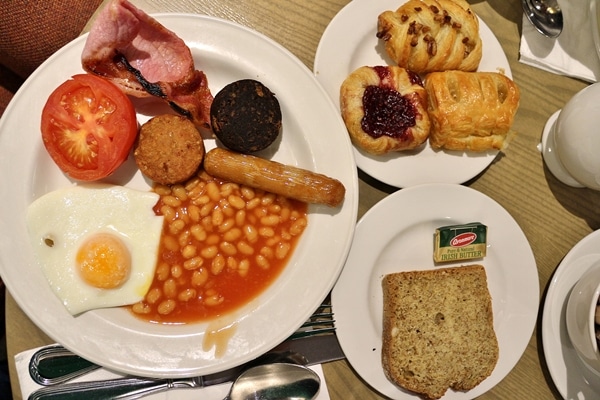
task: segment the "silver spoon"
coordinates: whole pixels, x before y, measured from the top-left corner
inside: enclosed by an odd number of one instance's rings
[[[272,400],[279,400],[292,399],[296,400],[307,399],[314,399],[319,392],[320,384],[320,378],[315,372],[306,367],[294,364],[269,364],[251,368],[240,376],[233,384],[228,395],[224,400],[253,400],[257,399]]]
[[[555,38],[559,36],[563,28],[563,20],[562,13],[558,4],[557,0],[522,0],[522,7],[527,18],[540,33],[551,38]]]
[[[273,363],[252,367],[245,371],[236,379],[224,400],[283,400],[287,399],[302,400],[314,399],[320,389],[320,378],[315,372],[304,366],[286,363]],[[171,380],[153,380],[134,378],[123,378],[114,380],[70,383],[59,385],[44,387],[34,392],[29,396],[28,400],[40,400],[59,399],[63,400],[88,398],[99,399],[138,399],[148,395],[175,388],[191,388],[204,386],[200,378],[187,378]]]

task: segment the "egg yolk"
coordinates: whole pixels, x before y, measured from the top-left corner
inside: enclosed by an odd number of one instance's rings
[[[121,239],[116,236],[109,233],[100,233],[94,235],[86,240],[78,250],[76,257],[76,263],[81,276],[83,280],[92,286],[99,288],[108,289],[116,288],[123,284],[128,278],[131,270],[131,257],[128,249]]]

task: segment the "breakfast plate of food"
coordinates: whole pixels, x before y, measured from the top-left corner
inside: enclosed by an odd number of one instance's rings
[[[411,140],[397,140],[396,135],[403,135],[384,125],[378,131],[371,122],[366,126],[358,118],[354,116],[352,100],[343,100],[348,96],[356,98],[356,90],[341,89],[342,85],[349,86],[348,81],[354,81],[354,86],[377,85],[376,74],[372,77],[361,74],[360,67],[374,68],[381,77],[381,67],[385,67],[391,71],[400,65],[393,51],[388,51],[390,32],[394,33],[394,27],[388,29],[389,24],[394,25],[394,17],[389,17],[385,23],[378,23],[378,16],[384,12],[396,10],[403,5],[403,1],[389,0],[374,2],[366,0],[355,0],[348,3],[332,20],[322,35],[315,57],[313,72],[337,106],[340,113],[345,115],[349,133],[353,138],[355,158],[358,166],[363,172],[384,183],[401,188],[424,183],[464,183],[482,173],[506,147],[507,143],[490,145],[486,144],[480,148],[460,146],[453,148],[440,147],[439,142],[427,141],[427,134],[417,134],[421,123],[424,129],[431,125],[431,138],[438,126],[446,126],[457,135],[461,127],[450,122],[455,117],[432,114],[429,122],[418,120],[402,120],[403,116],[397,117],[398,123],[413,127],[409,133],[403,134]],[[480,41],[480,57],[475,72],[493,72],[495,78],[506,78],[511,85],[511,70],[505,54],[499,42],[485,22],[477,17],[472,23],[477,28]],[[514,88],[515,97],[513,101],[504,101],[502,92],[498,94],[498,104],[486,108],[493,109],[500,103],[511,103],[510,109],[501,111],[508,119],[499,116],[491,125],[505,125],[501,120],[512,121],[518,105],[518,89]],[[396,89],[404,97],[418,95],[418,89],[397,79]],[[407,64],[401,67],[421,68],[418,73],[426,85],[429,68],[445,68]],[[488,122],[474,122],[474,126],[467,127],[460,135],[469,135]],[[502,127],[504,138],[510,139],[513,135],[509,126]],[[419,95],[422,100],[413,102],[427,108],[426,95]],[[475,110],[468,110],[468,119],[480,113]],[[408,43],[412,40],[399,37],[396,43]],[[468,42],[469,38],[456,35],[458,41]],[[490,131],[477,133],[479,137],[489,135]],[[454,79],[443,75],[444,70],[441,75],[445,81]],[[396,53],[405,53],[410,51],[401,49]],[[492,96],[483,95],[487,98],[496,97],[492,89]],[[474,65],[466,65],[466,70],[472,69]],[[458,84],[466,91],[468,85]],[[469,72],[467,76],[474,78],[473,72]],[[461,106],[457,108],[465,110],[469,106]],[[421,137],[420,141],[412,140],[417,136]],[[436,92],[427,90],[429,96]],[[418,111],[417,116],[427,114]],[[414,142],[408,147],[405,142]],[[476,84],[475,91],[482,85]],[[462,20],[458,24],[467,25]]]
[[[64,84],[102,74],[102,60],[94,59],[101,51],[82,57],[91,34],[86,34],[63,47],[36,70],[16,94],[0,122],[0,163],[4,184],[0,196],[5,207],[2,212],[2,237],[0,253],[0,274],[12,296],[31,320],[55,341],[88,360],[120,373],[152,377],[184,377],[218,372],[247,362],[282,342],[308,318],[333,287],[349,250],[355,226],[358,203],[357,171],[349,141],[337,110],[310,70],[286,49],[267,37],[229,21],[201,15],[161,14],[150,17],[122,0],[113,3],[150,24],[142,29],[160,29],[149,36],[159,41],[174,33],[191,53],[193,62],[191,77],[201,79],[200,90],[216,94],[231,82],[248,79],[260,82],[273,91],[281,108],[281,133],[271,145],[247,157],[225,149],[213,136],[203,136],[206,166],[225,173],[228,165],[259,168],[276,180],[277,173],[305,174],[335,182],[339,190],[333,203],[301,201],[297,215],[282,196],[221,181],[221,188],[203,172],[180,186],[154,185],[161,177],[140,172],[141,156],[132,150],[124,154],[122,165],[95,182],[73,178],[49,143],[63,131],[41,136],[58,118],[41,118],[52,93]],[[281,213],[279,218],[259,220],[264,230],[257,235],[267,237],[285,220],[299,221],[280,236],[300,235],[296,242],[271,242],[272,248],[256,256],[256,264],[269,271],[269,256],[286,260],[278,272],[266,277],[268,283],[231,309],[195,318],[189,314],[179,320],[166,318],[167,314],[193,297],[202,298],[206,308],[221,306],[223,298],[214,285],[201,290],[209,274],[218,275],[223,269],[236,270],[240,277],[248,272],[248,264],[220,254],[233,254],[237,251],[225,237],[209,246],[196,248],[179,245],[186,260],[166,268],[158,263],[158,247],[163,261],[170,248],[164,237],[166,229],[174,235],[180,227],[166,224],[170,207],[188,204],[191,220],[202,218],[200,194],[196,204],[185,203],[199,188],[206,188],[204,198],[224,206],[208,215],[216,232],[223,232],[235,222],[228,212],[250,207],[251,197]],[[128,275],[142,278],[131,287],[123,285],[118,296],[105,296],[114,282],[100,282],[91,290],[78,290],[91,282],[82,272],[80,255],[87,261],[93,250],[83,250],[83,232],[97,230],[96,242],[107,243],[116,235],[127,245],[117,244],[133,267],[140,258],[149,258],[152,272],[134,270]],[[184,92],[189,86],[161,84],[153,87],[165,91],[172,109],[161,99],[130,97],[137,122],[142,126],[160,115],[182,113],[187,124],[206,125],[209,117]],[[120,58],[108,69],[126,74],[140,66]],[[202,229],[191,226],[186,236],[176,236],[175,245],[186,237],[202,237]],[[58,103],[76,101],[77,96],[67,90]],[[190,277],[190,288],[177,286],[182,275]],[[255,251],[240,241],[239,253]],[[155,288],[163,301],[150,299]],[[78,270],[68,265],[77,256]],[[213,260],[208,267],[199,256]],[[157,318],[144,317],[150,309]],[[150,52],[161,47],[152,45],[145,49]],[[86,93],[100,87],[92,83]],[[139,79],[145,89],[151,83]],[[257,233],[250,225],[246,234]],[[53,273],[64,264],[64,272]],[[218,235],[203,235],[206,240]]]
[[[543,313],[541,329],[544,355],[552,380],[563,398],[596,399],[600,394],[600,386],[597,382],[597,376],[587,367],[583,364],[570,341],[566,324],[566,312],[569,295],[577,282],[588,270],[600,260],[598,249],[600,242],[600,232],[596,231],[585,237],[573,247],[563,259],[553,275],[548,288],[543,308]]]
[[[491,389],[508,374],[520,358],[530,339],[536,322],[539,294],[538,274],[532,251],[524,234],[513,218],[496,202],[477,191],[461,185],[449,184],[422,184],[401,190],[383,199],[364,215],[357,225],[353,244],[343,271],[332,292],[332,304],[336,319],[337,336],[347,359],[359,375],[378,392],[392,399],[416,399],[421,392],[447,399],[474,399]],[[434,262],[434,252],[437,242],[437,231],[444,232],[449,226],[456,230],[456,225],[481,228],[479,249],[471,248],[476,231],[455,235],[457,242],[472,243],[459,253],[465,257],[446,256],[452,261]],[[424,381],[439,383],[436,388],[424,388],[398,378],[397,371],[411,361],[414,369],[404,370],[404,376],[421,376]],[[454,348],[465,347],[465,339],[469,342],[465,349],[478,349],[468,357],[451,355]],[[479,377],[467,386],[455,388],[456,382],[465,382],[460,373]],[[433,377],[419,371],[420,366],[440,373]],[[412,328],[405,328],[397,318],[412,322]],[[394,349],[394,343],[407,349],[396,348],[391,359],[387,350]],[[390,308],[395,304],[405,304],[398,309]],[[487,294],[481,291],[487,281]],[[448,364],[436,367],[435,361]],[[462,364],[456,368],[450,368],[457,362]],[[491,300],[491,309],[484,305]]]

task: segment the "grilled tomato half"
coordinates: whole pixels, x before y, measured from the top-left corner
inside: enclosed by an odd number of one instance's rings
[[[79,74],[74,76],[55,89],[49,97],[42,111],[41,128],[43,142],[50,156],[61,170],[71,178],[83,181],[95,181],[109,176],[126,160],[136,138],[138,127],[134,106],[128,97],[114,84],[102,78],[88,74]]]

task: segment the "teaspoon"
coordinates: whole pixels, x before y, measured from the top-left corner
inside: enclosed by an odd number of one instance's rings
[[[540,33],[551,38],[555,38],[559,36],[563,28],[563,19],[561,10],[558,4],[557,0],[522,0],[522,7],[527,18]]]

